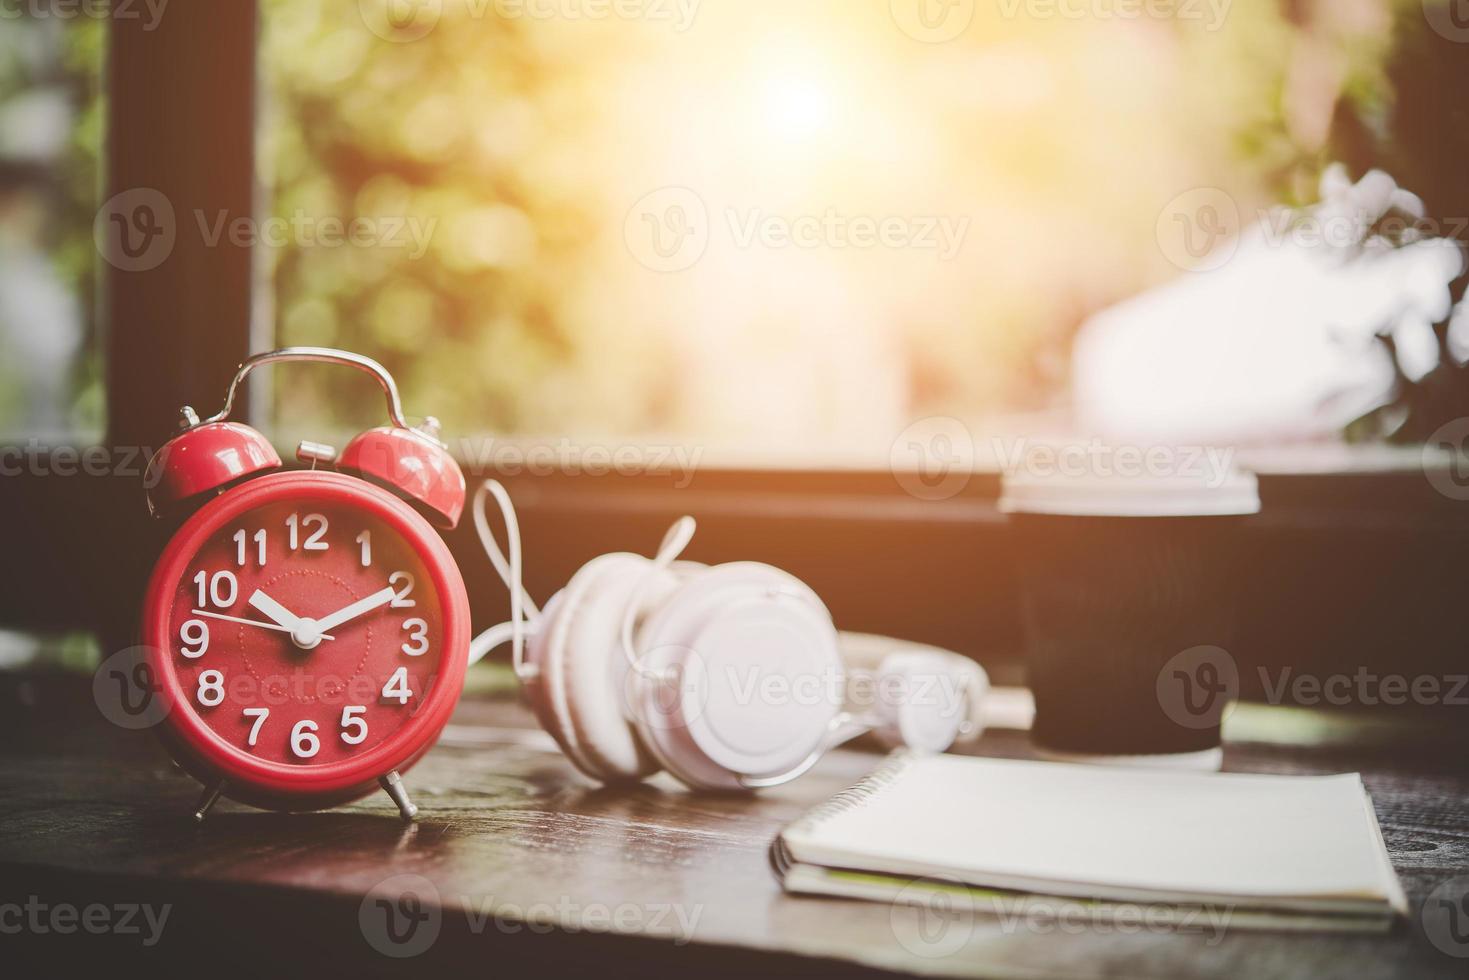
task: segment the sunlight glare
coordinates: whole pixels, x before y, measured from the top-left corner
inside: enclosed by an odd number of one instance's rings
[[[829,89],[818,79],[802,73],[775,74],[765,81],[763,96],[763,120],[768,135],[771,139],[785,143],[799,143],[811,140],[828,130],[832,121],[832,101]]]

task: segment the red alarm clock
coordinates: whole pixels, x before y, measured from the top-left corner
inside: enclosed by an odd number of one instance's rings
[[[180,765],[206,785],[195,818],[201,820],[221,794],[260,808],[295,811],[327,808],[384,787],[408,821],[416,814],[400,777],[436,741],[462,690],[470,635],[469,603],[460,573],[434,525],[455,527],[465,502],[465,479],[439,439],[434,419],[415,429],[405,422],[395,382],[381,364],[357,354],[318,348],[290,348],[254,356],[239,366],[220,413],[201,422],[188,406],[181,411],[182,430],[150,461],[148,506],[154,513],[198,506],[167,543],[148,584],[142,614],[142,643],[165,710],[159,731]],[[310,469],[286,472],[270,443],[257,430],[228,420],[237,389],[254,367],[288,360],[350,365],[377,378],[387,398],[391,424],[357,435],[338,456],[330,446],[303,441],[296,454]]]

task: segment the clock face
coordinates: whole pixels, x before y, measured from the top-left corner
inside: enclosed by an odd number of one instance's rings
[[[159,564],[149,599],[160,604],[151,627],[164,688],[171,693],[173,720],[237,772],[258,769],[289,779],[313,772],[346,773],[367,762],[380,775],[416,748],[403,742],[433,737],[441,720],[426,737],[418,717],[431,702],[448,666],[462,671],[460,605],[442,594],[441,544],[426,523],[421,526],[435,547],[428,548],[406,507],[366,484],[340,493],[344,476],[289,474],[260,480],[274,488],[245,487],[246,505],[209,506],[175,539],[175,554]],[[330,480],[329,494],[313,483]]]

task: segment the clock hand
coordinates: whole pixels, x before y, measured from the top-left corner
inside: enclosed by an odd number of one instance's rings
[[[331,629],[386,604],[396,597],[398,591],[389,585],[381,590],[321,618],[314,623],[314,628],[318,630]]]
[[[291,632],[291,628],[273,623],[221,614],[197,609],[192,610],[192,615],[206,617],[246,625],[256,626],[267,629],[285,632]],[[325,634],[318,634],[320,638],[330,640],[335,638]]]
[[[280,627],[288,631],[295,631],[301,626],[301,619],[292,613],[279,603],[257,588],[248,598],[248,604],[265,614],[272,621]]]
[[[323,627],[311,618],[296,616],[283,606],[257,588],[248,599],[249,604],[266,614],[270,619],[290,633],[292,640],[300,649],[307,650],[315,648],[326,634],[321,631],[331,627]]]

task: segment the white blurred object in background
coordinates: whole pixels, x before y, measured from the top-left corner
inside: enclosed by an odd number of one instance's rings
[[[1463,270],[1463,255],[1457,241],[1422,235],[1423,203],[1380,171],[1371,171],[1354,185],[1338,163],[1322,174],[1320,203],[1301,212],[1274,211],[1219,248],[1235,250],[1233,255],[1097,314],[1082,326],[1073,353],[1073,387],[1077,422],[1084,430],[1113,439],[1149,439],[1162,442],[1261,443],[1338,436],[1345,425],[1392,400],[1396,386],[1391,352],[1374,337],[1391,334],[1403,373],[1416,380],[1438,364],[1438,346],[1431,327],[1450,315],[1449,283]]]

